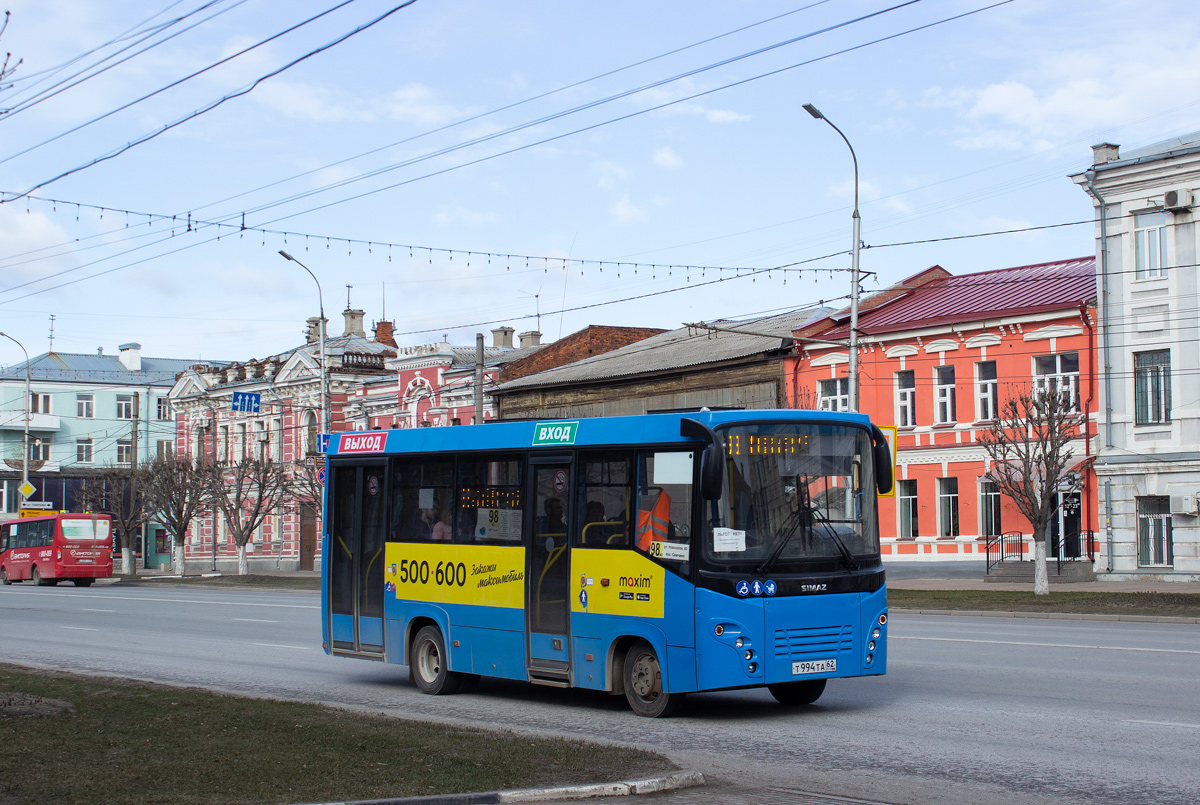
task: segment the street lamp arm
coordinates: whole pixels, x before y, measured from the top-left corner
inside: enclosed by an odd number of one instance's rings
[[[28,466],[30,461],[29,448],[29,432],[31,416],[31,387],[30,362],[27,350],[21,342],[4,332],[0,332],[0,335],[16,343],[22,350],[25,356],[25,369],[26,381],[24,429],[24,453],[22,459],[22,488],[20,492],[22,501],[26,498],[25,490],[29,486],[28,475]]]
[[[326,320],[323,308],[323,294],[320,283],[314,273],[302,262],[284,250],[279,250],[278,253],[287,260],[300,265],[314,280],[318,288],[320,321],[319,340],[321,381],[321,432],[330,433],[330,420],[329,401],[328,378],[326,366],[327,357],[326,350]]]

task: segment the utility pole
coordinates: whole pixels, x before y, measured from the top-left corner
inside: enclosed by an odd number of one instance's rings
[[[131,513],[137,505],[137,467],[138,439],[140,427],[140,392],[134,391],[132,398],[132,415],[130,469],[130,485],[129,489],[130,499],[129,505]],[[136,544],[130,547],[131,567],[126,569],[127,574],[136,576]],[[145,554],[145,546],[143,542],[143,557]]]
[[[484,337],[482,333],[476,333],[476,352],[475,371],[474,394],[475,424],[484,424],[483,392],[484,378]]]

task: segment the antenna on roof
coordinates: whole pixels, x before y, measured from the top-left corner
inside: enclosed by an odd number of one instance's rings
[[[49,351],[53,353],[54,324],[56,316],[54,314],[50,314],[49,345]]]
[[[347,310],[351,310],[351,301],[350,292],[353,286],[350,284],[346,284],[347,292]]]

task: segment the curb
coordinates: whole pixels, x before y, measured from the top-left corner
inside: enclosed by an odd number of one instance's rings
[[[490,805],[494,803],[511,803],[544,802],[640,794],[705,785],[705,780],[700,772],[681,772],[672,775],[633,781],[548,788],[438,795],[319,803],[319,805]]]
[[[916,609],[889,607],[889,614],[909,614],[980,617],[1049,619],[1121,622],[1200,624],[1200,617],[1120,615],[1103,614],[1063,613],[1001,611],[948,610]]]

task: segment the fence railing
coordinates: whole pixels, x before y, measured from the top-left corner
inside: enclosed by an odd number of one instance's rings
[[[1047,553],[1055,560],[1057,572],[1061,573],[1062,564],[1084,559],[1094,561],[1096,548],[1095,534],[1091,531],[1082,531],[1074,533],[1069,533],[1063,537],[1047,538]],[[1026,557],[1026,535],[1016,532],[1010,532],[987,537],[986,547],[987,553],[987,568],[984,574],[989,574],[992,568],[1005,561],[1024,561]]]
[[[989,536],[986,543],[987,553],[987,567],[984,575],[990,574],[991,569],[998,563],[1008,560],[1024,561],[1025,541],[1024,535],[1019,532],[1009,532],[998,535]]]

